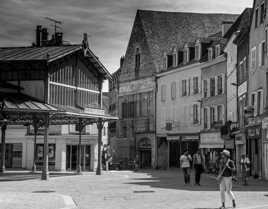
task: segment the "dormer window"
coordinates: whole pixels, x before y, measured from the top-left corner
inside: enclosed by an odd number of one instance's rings
[[[215,48],[215,57],[216,57],[220,56],[221,52],[221,48],[220,45],[216,45]]]
[[[196,43],[195,48],[195,60],[197,60],[197,61],[201,59],[201,44],[200,43]]]
[[[173,58],[173,67],[176,67],[178,64],[178,56],[177,51],[178,50],[174,49],[172,54]]]
[[[213,48],[211,47],[209,48],[208,49],[208,60],[212,60],[213,58]]]
[[[184,64],[188,63],[189,61],[189,48],[187,47],[185,47],[184,52],[184,56],[183,60]]]
[[[173,66],[173,56],[174,55],[170,54],[168,55],[167,56],[167,68],[169,68]]]

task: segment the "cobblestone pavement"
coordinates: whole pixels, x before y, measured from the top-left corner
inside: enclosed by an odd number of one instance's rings
[[[47,191],[53,193],[68,195],[72,197],[79,209],[214,209],[220,206],[218,187],[217,182],[211,177],[203,174],[201,186],[184,186],[183,183],[182,173],[177,170],[164,171],[148,170],[138,172],[124,171],[117,171],[103,172],[103,175],[97,176],[93,173],[85,173],[82,175],[55,175],[51,177],[49,181],[41,181],[39,175],[20,175],[22,174],[0,176],[0,194],[13,193],[19,192],[26,194],[31,194],[36,193],[40,195],[40,191]],[[264,181],[251,180],[249,186],[245,187],[238,184],[233,185],[239,209],[268,209],[268,183]],[[28,207],[27,209],[39,208],[43,207]],[[52,206],[48,209],[57,209]],[[227,205],[230,205],[229,200]]]

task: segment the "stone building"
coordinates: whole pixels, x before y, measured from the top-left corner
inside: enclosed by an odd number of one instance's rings
[[[253,175],[257,177],[263,177],[268,178],[268,157],[267,152],[268,154],[267,120],[266,116],[267,98],[267,83],[268,79],[267,68],[268,63],[267,60],[267,42],[268,34],[267,25],[268,21],[267,14],[267,1],[258,0],[254,0],[252,16],[250,25],[249,42],[249,56],[248,89],[248,108],[253,109],[253,114],[248,118],[247,131],[247,135],[249,147],[249,156],[251,160],[252,164],[251,170]]]
[[[227,143],[228,141],[223,139],[221,135],[220,128],[225,124],[227,116],[226,112],[227,108],[226,95],[227,90],[226,85],[226,74],[227,64],[225,55],[223,51],[226,41],[223,37],[224,33],[219,35],[219,39],[212,42],[208,48],[208,52],[204,64],[201,69],[202,89],[202,101],[201,99],[203,117],[202,118],[203,129],[200,134],[200,147],[206,159],[206,165],[209,170],[213,171],[215,168],[215,164],[220,151],[224,148],[233,148],[232,143]]]
[[[248,154],[249,147],[250,147],[247,143],[245,129],[245,117],[244,110],[247,105],[248,98],[247,97],[248,64],[249,46],[249,40],[250,20],[252,12],[252,9],[246,8],[227,32],[224,37],[228,40],[226,46],[224,50],[226,54],[227,58],[227,120],[233,123],[231,132],[235,139],[235,154],[236,164],[239,165],[240,159],[242,154]],[[238,173],[240,173],[240,166],[237,165]]]
[[[222,21],[227,20],[234,20],[237,15],[215,14],[207,14],[168,12],[150,11],[138,10],[135,19],[121,71],[120,76],[119,99],[119,138],[129,141],[129,153],[128,160],[138,159],[140,167],[158,167],[157,157],[162,157],[166,158],[167,154],[156,153],[159,148],[166,145],[168,140],[156,136],[156,93],[159,88],[156,84],[155,79],[155,74],[165,70],[169,70],[177,67],[180,61],[176,58],[184,44],[193,42],[199,37],[208,36],[219,31]],[[174,49],[174,57],[169,53]]]

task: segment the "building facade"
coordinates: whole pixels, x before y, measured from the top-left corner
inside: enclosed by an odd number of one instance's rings
[[[253,111],[252,116],[248,117],[247,132],[247,136],[249,147],[249,156],[251,160],[252,164],[251,170],[253,175],[257,177],[263,177],[268,178],[268,163],[267,156],[268,146],[266,134],[267,132],[267,127],[265,124],[265,109],[267,106],[267,47],[267,38],[268,34],[266,26],[267,22],[267,1],[255,0],[253,5],[253,9],[250,28],[249,41],[249,56],[248,89],[248,105]],[[263,122],[263,129],[262,126],[262,120]]]
[[[129,141],[129,155],[128,160],[138,159],[140,167],[158,167],[158,159],[162,154],[157,152],[159,145],[167,142],[160,137],[156,137],[156,96],[158,88],[155,81],[155,74],[167,69],[176,68],[179,60],[173,61],[173,57],[170,54],[171,50],[175,50],[173,54],[180,53],[177,49],[183,48],[185,43],[190,43],[195,41],[197,37],[206,37],[218,31],[223,20],[234,20],[237,15],[215,14],[204,14],[190,13],[168,12],[150,11],[138,10],[135,18],[124,61],[120,75],[119,102],[119,137]]]
[[[1,96],[15,93],[24,95],[28,98],[32,98],[53,106],[61,111],[71,115],[78,115],[82,113],[96,117],[105,117],[105,110],[103,109],[102,88],[103,80],[110,76],[110,75],[88,47],[88,44],[84,45],[64,45],[60,43],[56,46],[39,44],[31,47],[23,47],[1,48],[0,87]],[[48,135],[48,163],[50,170],[57,170],[61,171],[72,170],[76,170],[78,166],[79,146],[81,153],[81,169],[87,171],[91,171],[97,169],[98,140],[99,130],[101,127],[103,139],[103,145],[107,143],[107,123],[98,128],[92,119],[92,124],[84,124],[82,129],[80,122],[74,124],[70,116],[67,120],[66,125],[56,125],[57,119],[51,119],[51,123]],[[34,162],[37,169],[42,167],[44,160],[44,127],[35,122],[36,129],[31,125],[23,126],[11,125],[7,125],[6,136],[6,162],[5,164],[7,168],[19,168],[32,169]],[[36,108],[34,102],[24,102],[20,107]],[[13,100],[8,100],[2,101],[11,103],[16,100],[15,95]],[[84,36],[83,44],[87,43],[87,37]],[[79,133],[81,133],[81,143],[79,143]],[[36,41],[41,41],[39,36]],[[37,135],[36,140],[34,136]]]

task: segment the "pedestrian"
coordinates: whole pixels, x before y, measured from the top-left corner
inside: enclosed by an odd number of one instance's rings
[[[248,185],[247,179],[250,167],[250,161],[248,157],[244,154],[241,157],[240,163],[241,167],[242,179],[242,181],[245,186]]]
[[[180,160],[180,164],[183,171],[184,179],[184,183],[185,185],[190,184],[190,170],[192,158],[191,157],[189,154],[188,150],[187,150],[181,155]]]
[[[201,150],[197,150],[197,151],[193,156],[193,166],[195,170],[195,185],[199,185],[200,186],[201,175],[204,170],[204,165],[203,167],[204,160],[202,155],[200,151]]]
[[[232,191],[232,180],[233,172],[235,172],[235,167],[234,160],[233,162],[230,158],[230,152],[227,150],[223,150],[221,153],[221,162],[219,174],[217,178],[217,179],[220,183],[220,190],[222,206],[221,205],[220,209],[225,209],[225,192],[227,193],[232,201],[233,208],[237,207],[236,206],[236,203],[234,195]]]

